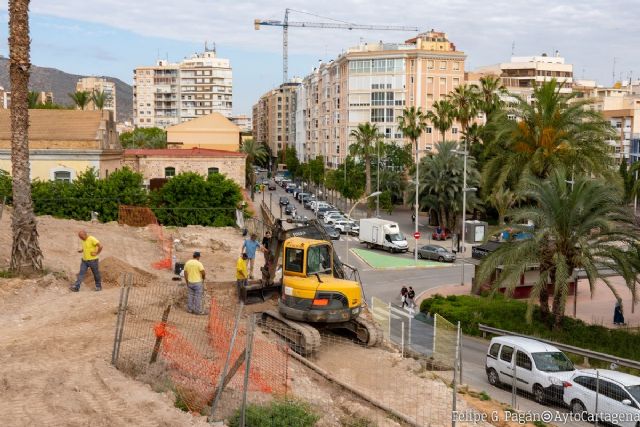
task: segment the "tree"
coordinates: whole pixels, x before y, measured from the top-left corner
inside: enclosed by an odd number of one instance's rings
[[[13,236],[10,269],[17,273],[26,273],[42,270],[43,255],[40,249],[31,193],[30,177],[28,128],[29,124],[28,97],[28,89],[30,64],[30,45],[28,12],[29,0],[9,0],[9,48],[10,64],[9,68],[11,88],[11,109],[10,113],[12,145],[11,149],[13,200],[12,230]]]
[[[503,187],[496,190],[490,195],[488,200],[491,205],[495,208],[498,213],[498,222],[500,226],[505,226],[505,217],[508,210],[511,209],[518,199],[517,195],[509,189]]]
[[[37,92],[33,91],[29,91],[28,96],[28,107],[29,109],[33,109],[37,108],[38,104],[40,104],[39,100],[40,96],[41,95]]]
[[[434,102],[432,111],[427,112],[426,117],[441,134],[442,140],[444,142],[446,133],[452,126],[455,116],[455,109],[452,103],[448,99],[444,99]]]
[[[427,127],[426,116],[419,107],[404,108],[402,116],[398,119],[398,128],[401,130],[405,137],[409,138],[415,150],[416,160],[419,156],[419,152],[418,141],[424,131]],[[414,195],[414,201],[418,206],[419,210],[420,197],[417,201]],[[420,191],[418,182],[415,182],[419,189],[415,191]],[[408,175],[408,170],[406,172]]]
[[[299,176],[299,171],[300,163],[297,154],[296,148],[287,146],[282,151],[281,149],[278,153],[279,162],[284,164],[287,166],[287,170],[291,175],[292,178]]]
[[[479,93],[480,97],[478,107],[478,109],[484,113],[487,123],[491,120],[492,114],[502,109],[504,102],[501,98],[501,95],[506,95],[507,91],[500,81],[500,77],[492,75],[480,77],[480,82]]]
[[[91,99],[90,99],[93,103],[94,107],[100,110],[101,112],[104,108],[106,103],[110,101],[110,96],[103,91],[94,90],[91,94]]]
[[[374,146],[381,138],[377,125],[367,122],[358,125],[357,129],[352,130],[350,135],[356,139],[356,142],[349,147],[351,155],[363,156],[365,163],[365,191],[366,195],[371,194],[371,157]],[[367,207],[367,217],[371,217],[371,210]]]
[[[91,100],[91,93],[88,91],[75,91],[77,92],[67,94],[72,100],[77,108],[84,110]]]
[[[256,177],[253,166],[256,161],[265,161],[269,155],[264,145],[256,142],[253,138],[242,141],[242,143],[240,151],[246,154],[245,172],[247,185],[250,185],[252,201],[254,196],[255,179]]]
[[[629,204],[638,193],[636,186],[637,186],[637,182],[636,178],[640,164],[636,162],[629,168],[626,158],[622,158],[619,168],[619,177],[622,182],[622,187],[624,191],[624,195],[623,200],[625,204]]]
[[[525,172],[541,179],[548,176],[554,168],[561,166],[575,174],[609,174],[610,156],[610,149],[605,141],[614,135],[609,123],[603,119],[601,113],[586,108],[591,101],[585,100],[575,100],[575,94],[566,94],[561,92],[562,86],[554,79],[535,86],[533,96],[535,100],[532,106],[523,98],[516,96],[517,101],[514,107],[496,114],[496,136],[488,148],[488,159],[483,172],[483,181],[486,187],[500,188],[505,185],[511,188],[515,188]]]
[[[356,162],[354,158],[350,156],[347,156],[344,162],[337,167],[335,176],[336,178],[336,190],[345,198],[351,200],[358,200],[364,195],[365,183],[365,171],[364,165],[360,162]]]
[[[165,130],[157,127],[150,128],[137,128],[130,132],[122,132],[119,137],[122,147],[126,149],[134,149],[138,148],[147,149],[167,148],[167,134]]]
[[[419,169],[425,172],[420,174],[420,205],[426,207],[435,213],[439,225],[447,228],[457,226],[457,217],[461,213],[463,183],[464,159],[453,152],[456,148],[457,142],[453,141],[437,142],[435,153],[422,159]],[[475,158],[468,156],[467,161],[467,186],[475,186],[479,180],[479,174],[475,167]],[[467,209],[472,208],[479,203],[474,193],[467,193]]]
[[[460,122],[462,134],[466,134],[468,130],[469,124],[478,113],[479,99],[478,87],[474,85],[463,84],[457,87],[449,94],[449,99],[454,109],[454,116]]]
[[[531,320],[532,304],[538,298],[543,316],[548,317],[549,309],[547,287],[551,286],[553,299],[553,326],[560,329],[570,282],[579,268],[585,271],[592,294],[599,279],[618,296],[607,277],[601,275],[602,268],[612,270],[623,278],[630,289],[635,303],[637,276],[639,272],[640,234],[630,210],[622,204],[622,193],[602,179],[593,179],[583,175],[575,176],[573,188],[567,181],[572,175],[561,167],[552,171],[546,179],[528,176],[524,179],[519,195],[533,202],[531,206],[513,210],[508,215],[517,223],[531,219],[535,225],[530,238],[506,243],[484,259],[479,268],[478,279],[483,284],[491,277],[499,266],[503,266],[502,271],[493,284],[495,288],[505,286],[511,293],[522,276],[533,265],[539,265],[540,276],[532,289],[527,317]]]

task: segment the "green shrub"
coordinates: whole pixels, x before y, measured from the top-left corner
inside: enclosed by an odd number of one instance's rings
[[[7,197],[7,203],[10,203],[12,195],[12,181],[11,177],[7,171],[0,169],[0,203],[4,197]]]
[[[305,403],[293,400],[276,400],[266,405],[259,405],[251,404],[246,407],[246,426],[253,426],[290,427],[290,426],[303,427],[313,427],[320,417],[312,411],[310,407]],[[229,421],[229,427],[238,427],[240,423],[241,412],[238,409]]]
[[[562,328],[557,330],[550,329],[549,324],[542,319],[538,306],[534,307],[533,320],[530,324],[525,321],[527,306],[526,302],[511,299],[498,294],[492,297],[480,297],[467,295],[443,297],[437,295],[422,302],[420,308],[422,312],[438,313],[452,323],[461,322],[462,329],[465,334],[478,336],[482,334],[477,327],[479,323],[489,326],[514,332],[550,340],[578,347],[640,361],[640,334],[631,333],[621,329],[611,329],[596,325],[589,325],[580,320],[567,317],[562,319]]]

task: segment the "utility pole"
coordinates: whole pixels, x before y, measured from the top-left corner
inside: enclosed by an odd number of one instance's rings
[[[463,193],[462,216],[462,221],[461,234],[462,246],[461,251],[462,255],[462,281],[461,285],[465,285],[465,264],[464,262],[465,250],[466,212],[466,205],[467,183],[467,142],[465,136],[464,141],[464,149],[463,172]]]
[[[419,141],[420,140],[416,139],[416,180],[415,185],[416,189],[415,200],[415,233],[419,233],[419,171]],[[417,266],[418,260],[418,241],[419,240],[415,239],[414,261]]]
[[[377,141],[377,187],[376,192],[380,193],[380,141]],[[376,198],[376,217],[380,217],[379,208],[379,196],[380,198],[379,194]]]

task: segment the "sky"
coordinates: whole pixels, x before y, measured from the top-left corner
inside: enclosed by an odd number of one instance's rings
[[[204,48],[205,41],[216,45],[218,57],[229,58],[233,68],[234,90],[234,114],[250,114],[252,106],[260,95],[282,82],[282,31],[280,27],[263,27],[257,32],[253,24],[255,18],[282,20],[287,7],[296,11],[290,13],[289,21],[331,22],[338,21],[360,24],[416,26],[422,31],[433,29],[446,32],[450,41],[467,54],[466,69],[508,61],[512,53],[521,56],[558,52],[574,65],[574,77],[592,79],[606,85],[612,84],[615,61],[615,79],[640,78],[640,0],[495,0],[488,2],[473,0],[422,0],[415,2],[403,2],[372,0],[277,1],[209,0],[31,0],[32,63],[39,66],[54,67],[73,74],[114,76],[130,84],[135,66],[151,65],[159,58],[178,61]],[[363,41],[401,42],[413,36],[416,32],[331,30],[325,29],[289,28],[289,76],[305,76],[321,60],[332,60],[344,50]],[[0,53],[8,57],[7,34],[7,1],[0,4]]]

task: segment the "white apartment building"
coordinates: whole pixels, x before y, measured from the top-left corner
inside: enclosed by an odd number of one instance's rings
[[[85,77],[79,79],[76,85],[76,91],[86,91],[90,93],[101,92],[105,94],[105,101],[103,109],[113,113],[113,120],[118,120],[116,115],[117,111],[116,107],[117,103],[116,92],[116,83],[108,81],[105,77]],[[98,109],[91,100],[85,109],[90,110],[96,110]]]
[[[232,70],[229,59],[217,58],[215,50],[205,49],[204,53],[197,53],[178,63],[170,63],[165,60],[158,60],[155,66],[137,67],[134,71],[133,102],[134,124],[139,127],[159,127],[163,128],[216,112],[220,113],[227,117],[231,117],[232,109]]]

